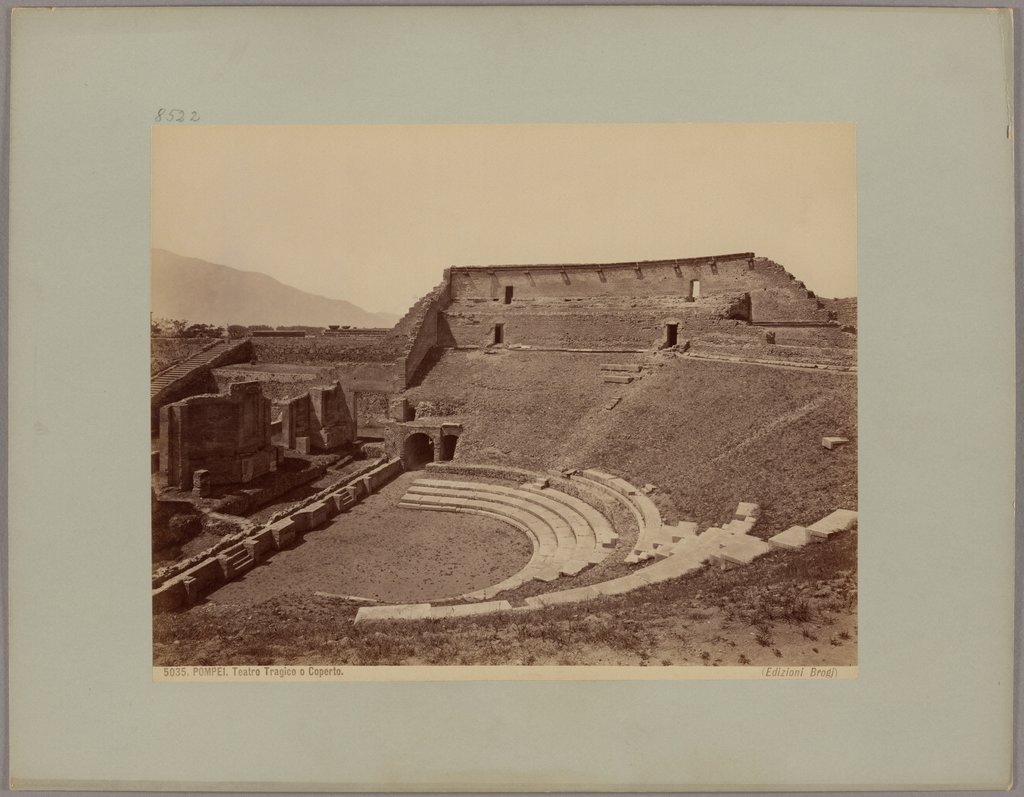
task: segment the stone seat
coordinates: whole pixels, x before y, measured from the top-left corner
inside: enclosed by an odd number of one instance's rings
[[[558,516],[569,525],[578,542],[589,548],[597,544],[598,534],[593,522],[602,525],[602,537],[607,538],[612,531],[606,519],[582,501],[555,490],[541,488],[531,485],[524,485],[519,488],[510,488],[498,485],[433,479],[419,479],[413,485],[411,490],[421,486],[444,490],[465,491],[500,496],[535,503]]]
[[[576,539],[570,527],[556,515],[546,512],[543,508],[514,497],[468,491],[418,486],[414,483],[402,497],[401,501],[434,503],[445,506],[482,508],[498,514],[514,511],[514,516],[533,515],[539,523],[531,524],[532,528],[540,529],[542,524],[550,530],[550,534],[537,533],[542,544],[554,535],[554,541],[557,547],[575,547]]]
[[[536,515],[553,529],[558,539],[559,548],[570,548],[575,550],[578,558],[590,560],[593,552],[598,549],[596,535],[586,518],[569,505],[548,497],[547,491],[514,489],[496,485],[428,479],[421,479],[413,483],[405,495],[442,495],[450,497],[472,496],[480,500],[492,501],[499,504],[511,506]]]
[[[575,549],[575,545],[562,545],[554,530],[536,514],[494,501],[472,497],[468,493],[452,496],[407,493],[399,503],[399,507],[471,513],[492,517],[514,526],[525,532],[535,544],[534,555],[523,569],[503,582],[466,594],[461,597],[477,600],[489,599],[500,592],[516,588],[532,580],[553,581],[563,574],[563,567],[568,567],[570,573],[577,572],[575,566],[569,564]]]
[[[663,526],[660,512],[654,502],[634,486],[625,480],[597,469],[587,469],[575,477],[599,486],[619,497],[625,504],[637,522],[639,530],[637,542],[629,557],[635,560],[642,560],[654,552],[657,543],[662,542]]]
[[[596,537],[598,544],[606,548],[611,548],[615,546],[618,539],[618,535],[607,518],[593,506],[587,502],[556,489],[547,489],[542,493],[546,496],[569,506],[585,518],[591,527]],[[522,489],[532,492],[539,492],[535,487],[525,485]]]

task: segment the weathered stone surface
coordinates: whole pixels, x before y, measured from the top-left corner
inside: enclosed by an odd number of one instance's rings
[[[305,531],[313,530],[320,527],[327,521],[329,512],[327,502],[321,500],[299,510],[292,514],[292,520],[301,528]]]
[[[299,524],[291,518],[285,518],[275,522],[268,527],[272,535],[275,548],[279,550],[289,547],[296,541],[296,537],[302,530]]]
[[[194,472],[202,470],[208,471],[209,485],[247,483],[271,471],[276,464],[276,453],[271,439],[270,400],[263,396],[259,384],[255,382],[232,383],[228,394],[193,396],[162,407],[160,411],[160,478],[169,486],[184,490],[193,489]]]
[[[407,604],[376,606],[365,606],[358,609],[354,623],[371,621],[400,619],[404,620],[425,619],[429,618],[431,613],[431,605],[427,602],[417,604]]]
[[[743,520],[750,517],[756,518],[759,514],[759,507],[756,503],[746,502],[742,502],[738,504],[735,516],[738,519]]]
[[[802,547],[810,542],[810,535],[807,528],[800,526],[793,526],[771,537],[768,542],[772,547],[776,548],[792,550]]]
[[[808,531],[817,540],[826,539],[833,534],[849,530],[857,521],[857,511],[838,509],[808,527]]]

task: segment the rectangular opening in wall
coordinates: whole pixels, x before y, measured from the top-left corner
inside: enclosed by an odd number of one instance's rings
[[[504,291],[504,304],[511,304],[513,296],[513,286],[505,286]]]
[[[678,341],[678,324],[666,324],[666,347],[673,347],[677,345]]]
[[[495,324],[493,334],[493,343],[497,345],[498,344],[503,344],[504,340],[504,324]]]
[[[690,287],[690,296],[695,299],[700,297],[700,280],[694,279],[696,280],[691,280]]]

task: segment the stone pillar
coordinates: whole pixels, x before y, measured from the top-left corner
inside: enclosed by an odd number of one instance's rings
[[[200,497],[208,497],[212,491],[212,485],[209,471],[204,469],[193,471],[192,478],[192,492]]]

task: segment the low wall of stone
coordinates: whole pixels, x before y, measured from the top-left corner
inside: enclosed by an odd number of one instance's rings
[[[260,527],[226,537],[204,552],[159,571],[153,576],[152,605],[154,612],[174,611],[189,605],[277,551],[292,546],[301,535],[322,525],[330,518],[347,509],[392,480],[403,470],[400,460],[386,459],[368,466],[347,478],[344,482],[323,490],[294,507],[277,514]],[[245,549],[252,560],[239,568],[226,561],[226,556]]]

